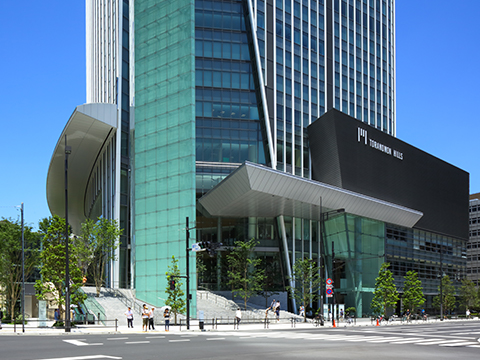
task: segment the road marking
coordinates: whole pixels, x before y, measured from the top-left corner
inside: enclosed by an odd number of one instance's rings
[[[446,346],[450,347],[457,346],[463,346],[476,344],[475,342],[467,341],[463,341],[459,342],[446,344],[439,344],[439,346]]]
[[[83,356],[67,357],[57,358],[39,359],[36,360],[81,360],[100,359],[122,359],[122,357],[118,357],[105,355],[89,355],[87,356]]]
[[[165,336],[148,336],[145,338],[150,339],[156,339],[165,338]]]
[[[120,337],[116,338],[108,338],[106,339],[112,341],[119,340],[126,340],[129,338],[127,337]]]
[[[150,343],[150,341],[132,341],[128,342],[125,342],[125,344],[141,344]]]
[[[393,340],[402,340],[407,338],[399,337],[391,337],[389,338],[380,339],[374,340],[365,340],[366,342],[373,343],[380,343],[389,342]]]
[[[169,342],[188,342],[191,340],[189,339],[179,339],[175,340],[169,340]]]
[[[78,340],[62,340],[65,342],[69,343],[73,345],[80,346],[88,346],[103,345],[103,343],[86,343],[82,341]]]
[[[438,339],[428,339],[423,342],[419,342],[414,345],[420,345],[425,346],[432,345],[445,344],[454,342],[458,342],[458,340],[454,340]]]
[[[221,338],[207,338],[206,340],[210,341],[211,340],[225,340],[225,338],[223,337]]]
[[[416,343],[420,341],[426,340],[423,338],[409,338],[411,339],[395,341],[389,342],[392,344],[401,344]]]

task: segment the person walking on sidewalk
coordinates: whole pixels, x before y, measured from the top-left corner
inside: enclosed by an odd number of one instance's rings
[[[149,327],[148,325],[149,330],[155,330],[154,323],[154,309],[155,311],[154,307],[152,307],[149,313]]]
[[[148,323],[149,317],[148,308],[144,303],[142,313],[142,331],[147,332]]]
[[[1,309],[0,310],[0,331],[2,329],[2,325],[3,313]]]
[[[127,327],[129,328],[133,328],[133,313],[130,306],[127,310],[125,313],[127,320]]]
[[[164,316],[165,324],[165,331],[169,332],[169,327],[170,315],[169,310],[170,309],[166,308],[163,315]]]
[[[236,312],[235,317],[236,329],[239,329],[239,324],[241,320],[242,315],[241,310],[239,307]],[[235,326],[234,327],[235,329]]]

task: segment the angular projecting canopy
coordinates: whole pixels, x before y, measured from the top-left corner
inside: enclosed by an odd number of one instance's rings
[[[412,228],[422,216],[421,212],[391,203],[322,183],[292,175],[247,161],[201,198],[198,201],[211,216],[222,217],[276,217],[281,215],[297,217],[314,220],[320,220],[320,200],[323,212],[330,210],[343,209],[347,213]]]
[[[68,158],[68,195],[69,221],[74,232],[78,232],[81,222],[85,220],[84,205],[84,197],[89,177],[98,155],[113,130],[117,128],[116,104],[85,104],[77,107],[68,121],[55,147],[50,164],[47,176],[47,200],[51,213],[64,217],[65,213],[65,134],[67,138],[67,145],[71,147],[71,153]]]

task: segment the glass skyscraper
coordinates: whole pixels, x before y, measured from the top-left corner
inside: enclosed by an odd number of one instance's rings
[[[462,226],[468,199],[468,174],[395,138],[395,0],[87,0],[87,104],[76,107],[57,143],[47,176],[47,198],[52,213],[64,215],[63,163],[65,135],[73,151],[69,158],[69,221],[75,234],[85,218],[107,217],[118,221],[123,231],[116,259],[109,266],[107,286],[133,288],[137,298],[157,306],[165,305],[168,269],[177,258],[184,285],[187,258],[190,266],[191,311],[195,318],[197,289],[206,289],[229,296],[227,254],[236,241],[255,239],[258,243],[255,252],[267,276],[257,304],[264,304],[274,292],[285,309],[296,311],[295,300],[287,295],[287,286],[295,286],[291,272],[296,261],[307,258],[320,265],[323,278],[333,278],[337,303],[355,307],[359,316],[368,312],[380,264],[390,261],[397,285],[402,290],[404,273],[413,268],[425,285],[427,308],[431,305],[441,270],[458,281],[465,270],[467,229]],[[223,244],[214,257],[188,250],[197,240]],[[310,305],[315,309],[328,301],[324,298]]]
[[[135,245],[135,286],[139,297],[152,302],[164,296],[164,276],[173,255],[180,259],[180,268],[185,267],[185,217],[197,226],[191,237],[232,245],[234,240],[258,238],[265,265],[280,273],[282,291],[295,259],[305,257],[320,258],[318,221],[293,217],[276,218],[252,216],[235,218],[206,216],[195,202],[245,161],[262,164],[277,170],[310,179],[311,171],[307,126],[331,108],[336,108],[391,135],[395,135],[395,57],[394,0],[349,1],[331,0],[276,1],[250,0],[136,0],[134,4],[135,69],[134,198],[133,216]],[[209,270],[199,284],[217,290],[225,290],[222,252],[216,259],[205,259]],[[192,280],[191,289],[197,288]]]

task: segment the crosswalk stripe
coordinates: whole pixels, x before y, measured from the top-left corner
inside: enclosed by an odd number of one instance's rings
[[[459,346],[472,345],[477,344],[477,343],[469,341],[463,341],[459,342],[446,344],[439,344],[439,346],[449,346],[447,347],[454,346]]]
[[[423,338],[409,338],[411,339],[396,341],[392,341],[391,344],[400,344],[417,343],[419,341],[426,340]]]
[[[397,337],[389,337],[391,338],[387,338],[375,340],[365,340],[366,342],[373,343],[380,343],[389,342],[393,340],[398,340],[405,339],[407,338]]]
[[[429,339],[425,341],[414,344],[416,345],[420,345],[425,346],[432,345],[445,344],[454,342],[458,342],[458,340],[454,340],[438,339]]]

